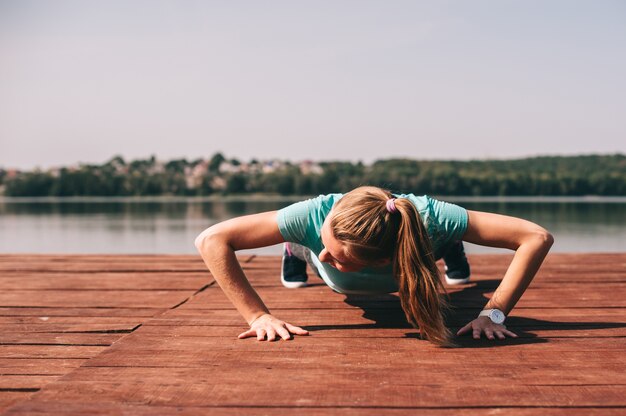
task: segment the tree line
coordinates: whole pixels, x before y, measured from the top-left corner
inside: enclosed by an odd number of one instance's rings
[[[376,185],[399,192],[440,195],[471,196],[580,196],[585,195],[626,196],[626,155],[547,156],[506,160],[472,160],[468,161],[395,159],[379,160],[367,165],[360,162],[331,161],[315,163],[315,169],[310,169],[311,161],[306,165],[285,161],[269,163],[253,160],[245,163],[218,153],[207,159],[158,161],[154,157],[127,162],[118,155],[102,165],[84,165],[45,171],[37,170],[20,172],[0,169],[0,188],[5,196],[155,196],[160,195],[193,196],[257,193],[288,195],[314,195],[335,192],[345,192],[361,185]]]

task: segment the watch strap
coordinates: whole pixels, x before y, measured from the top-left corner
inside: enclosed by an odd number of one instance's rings
[[[490,316],[492,309],[485,309],[480,312],[478,316],[480,317],[481,316]]]
[[[486,309],[481,311],[478,316],[485,316],[489,317],[492,321],[492,322],[502,324],[506,318],[506,316],[503,312],[498,309],[494,309]],[[496,311],[504,317],[503,321],[502,322],[498,322],[493,319],[492,314],[493,311]]]

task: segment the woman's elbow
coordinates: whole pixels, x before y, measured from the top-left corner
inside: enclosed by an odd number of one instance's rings
[[[550,233],[546,231],[546,236],[545,240],[546,244],[550,247],[553,245],[555,240],[553,235]]]
[[[554,243],[554,236],[548,231],[542,227],[534,225],[526,229],[518,243],[518,248],[522,246],[533,247],[535,249],[539,249],[547,251],[551,248]]]
[[[549,250],[552,246],[554,243],[554,236],[548,231],[542,228],[540,230],[536,231],[535,235],[536,241],[538,241],[541,246],[544,247]]]
[[[219,235],[217,231],[214,226],[208,228],[198,235],[195,240],[194,243],[195,246],[200,253],[206,252],[209,247],[215,244],[218,239]]]

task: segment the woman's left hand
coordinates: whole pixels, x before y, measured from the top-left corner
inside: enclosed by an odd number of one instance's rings
[[[494,340],[496,336],[500,339],[506,339],[505,335],[515,338],[519,337],[514,333],[506,329],[506,325],[493,323],[489,317],[482,316],[475,319],[466,325],[457,332],[457,335],[462,335],[471,331],[474,339],[480,339],[482,333],[484,332],[487,338],[491,340]]]

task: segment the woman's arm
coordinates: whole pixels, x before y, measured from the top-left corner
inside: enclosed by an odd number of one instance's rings
[[[500,284],[487,304],[484,309],[497,308],[508,314],[514,307],[534,277],[554,241],[553,236],[545,229],[531,222],[522,219],[496,214],[474,211],[468,211],[469,219],[468,228],[463,238],[464,241],[481,245],[504,248],[515,250],[515,255]],[[473,329],[474,338],[479,338],[483,329],[489,339],[493,339],[494,331],[499,338],[505,337],[498,332],[499,328],[494,329],[489,325],[481,325],[492,323],[488,317],[481,317],[471,322],[459,331],[459,335]]]
[[[252,328],[241,334],[240,338],[256,335],[258,340],[263,340],[267,334],[267,340],[274,340],[277,334],[284,339],[290,339],[290,333],[305,335],[307,331],[274,318],[256,292],[249,283],[235,255],[235,251],[240,250],[268,246],[285,242],[279,231],[276,219],[277,212],[274,211],[231,219],[215,225],[202,232],[195,240],[195,244],[209,270],[228,298]]]

